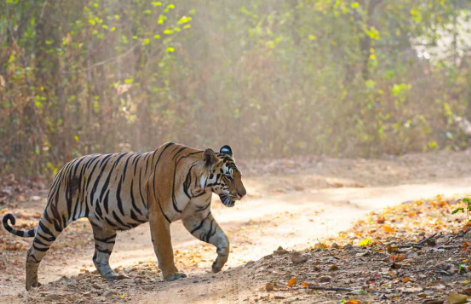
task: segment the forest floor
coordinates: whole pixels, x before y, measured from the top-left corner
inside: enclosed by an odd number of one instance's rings
[[[450,214],[456,207],[465,207],[459,199],[471,193],[471,151],[454,152],[443,151],[372,160],[356,159],[336,159],[316,156],[274,160],[261,160],[237,163],[243,173],[248,195],[233,208],[226,208],[215,198],[212,208],[214,216],[229,236],[232,246],[230,260],[221,273],[210,273],[211,264],[216,255],[214,248],[193,238],[179,222],[172,224],[172,239],[178,268],[188,274],[188,279],[172,282],[163,282],[156,264],[147,224],[119,234],[110,262],[121,273],[130,277],[116,282],[104,282],[94,271],[92,260],[94,245],[90,226],[86,220],[79,220],[68,227],[54,244],[39,267],[39,280],[45,285],[29,292],[24,291],[24,261],[32,239],[19,239],[0,228],[0,303],[209,303],[423,303],[465,303],[471,282],[471,263],[468,259],[471,241],[467,239],[466,214]],[[47,189],[38,181],[16,180],[12,178],[0,184],[0,209],[3,214],[8,210],[17,215],[19,227],[30,228],[35,226],[46,203]],[[346,290],[317,290],[323,288],[346,288]]]

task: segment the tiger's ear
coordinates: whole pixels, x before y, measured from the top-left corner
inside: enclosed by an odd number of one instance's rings
[[[228,145],[223,145],[225,146],[221,147],[220,152],[221,154],[225,154],[231,156],[232,158],[232,150],[230,146]]]
[[[207,167],[208,165],[208,167],[212,166],[217,163],[218,160],[216,155],[214,151],[213,150],[208,148],[208,149],[205,150],[203,155],[203,159]]]

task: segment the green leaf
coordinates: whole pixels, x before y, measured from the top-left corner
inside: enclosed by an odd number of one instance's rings
[[[464,208],[457,208],[453,210],[452,213],[453,214],[455,214],[461,211],[462,212],[464,213]]]

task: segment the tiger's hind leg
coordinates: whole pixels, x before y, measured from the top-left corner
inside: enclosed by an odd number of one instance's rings
[[[58,236],[65,228],[66,224],[60,220],[52,219],[48,216],[43,216],[39,223],[36,234],[33,241],[32,246],[27,252],[26,267],[26,277],[25,286],[28,291],[33,287],[38,287],[41,285],[38,281],[38,271],[39,265],[49,249]],[[46,208],[45,214],[49,211]]]
[[[92,225],[93,229],[94,236],[95,242],[95,252],[93,257],[93,261],[96,268],[101,275],[108,281],[112,281],[118,279],[118,276],[114,270],[110,267],[109,263],[109,259],[113,249],[117,235],[115,230],[106,230],[98,226]]]

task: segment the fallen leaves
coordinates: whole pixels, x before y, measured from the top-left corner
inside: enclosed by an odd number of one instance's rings
[[[447,200],[438,197],[431,201],[409,202],[377,212],[373,212],[350,229],[339,233],[338,237],[319,241],[305,253],[292,252],[289,257],[279,255],[267,265],[271,279],[284,282],[285,292],[292,292],[303,289],[308,293],[317,290],[316,296],[322,295],[326,299],[330,299],[328,291],[346,292],[351,295],[356,294],[358,298],[346,299],[341,303],[380,303],[383,299],[387,303],[450,303],[463,300],[466,295],[471,294],[471,289],[465,288],[470,285],[471,267],[471,241],[463,239],[462,227],[466,222],[461,215],[452,215],[450,211],[460,202]],[[298,265],[293,261],[301,257],[307,261]],[[302,283],[297,288],[294,280],[295,276]],[[315,277],[317,282],[308,283]]]
[[[383,228],[386,233],[396,233],[396,230],[395,229],[390,227],[391,226],[384,225]]]
[[[468,296],[460,294],[452,294],[448,296],[447,299],[449,303],[450,304],[462,304],[467,302]]]
[[[297,282],[297,278],[296,277],[292,277],[288,282],[287,286],[289,287],[293,287]]]

